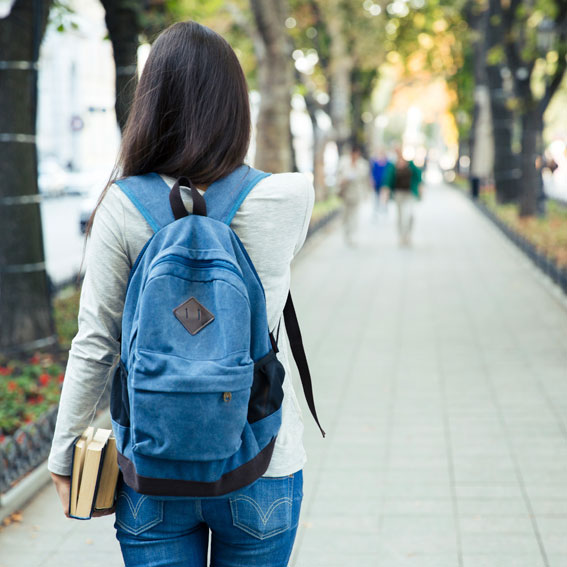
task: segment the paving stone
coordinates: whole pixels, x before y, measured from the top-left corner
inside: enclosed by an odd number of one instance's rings
[[[563,517],[559,516],[555,517],[538,516],[536,519],[539,532],[543,535],[560,535],[567,536],[567,515]]]
[[[460,516],[459,523],[461,533],[496,534],[500,533],[509,534],[521,534],[526,538],[532,539],[534,532],[533,524],[528,515],[520,516],[497,516],[495,515],[487,516],[476,515],[478,516]]]
[[[536,517],[543,516],[558,516],[563,517],[567,516],[567,500],[563,499],[558,500],[531,498],[530,500],[533,511]]]
[[[459,501],[464,500],[501,500],[505,499],[518,500],[522,500],[522,491],[520,485],[516,483],[506,484],[486,484],[470,483],[472,484],[458,483],[455,488],[457,498]]]
[[[461,536],[462,549],[464,554],[487,553],[491,553],[497,555],[522,553],[526,555],[536,555],[540,552],[538,544],[535,538],[522,533],[485,533],[463,532]]]
[[[567,567],[567,554],[547,554],[548,566],[551,567]]]
[[[548,567],[540,554],[531,554],[527,555],[510,552],[511,553],[488,554],[463,554],[463,567]],[[563,567],[560,563],[552,567]]]
[[[459,516],[499,516],[503,515],[512,516],[521,516],[528,513],[528,509],[526,503],[521,497],[517,499],[502,499],[480,500],[459,499],[458,504]]]

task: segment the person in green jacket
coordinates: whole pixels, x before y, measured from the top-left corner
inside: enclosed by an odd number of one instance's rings
[[[384,179],[384,184],[390,192],[396,203],[398,211],[398,229],[400,245],[408,247],[411,243],[411,234],[413,223],[413,211],[415,203],[421,196],[420,188],[422,181],[421,169],[415,165],[413,161],[404,159],[401,150],[396,149],[397,157],[395,163],[389,163],[385,172]]]

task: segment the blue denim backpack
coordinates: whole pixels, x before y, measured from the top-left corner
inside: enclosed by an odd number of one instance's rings
[[[238,209],[252,188],[269,174],[242,165],[231,174],[209,186],[203,198],[187,178],[180,178],[171,190],[159,175],[152,173],[118,180],[117,184],[139,210],[154,231],[133,266],[128,283],[122,322],[121,355],[112,385],[111,412],[118,453],[118,461],[125,483],[139,493],[162,496],[211,497],[225,495],[252,483],[264,474],[269,464],[281,422],[284,370],[277,358],[277,342],[268,328],[264,290],[252,263],[239,239],[229,225]],[[284,320],[310,409],[319,426],[313,400],[310,376],[292,301],[288,295]],[[193,214],[187,212],[181,199],[180,186],[191,187]]]

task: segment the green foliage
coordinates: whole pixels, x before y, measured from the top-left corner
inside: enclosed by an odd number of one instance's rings
[[[314,226],[318,222],[341,207],[342,203],[341,199],[336,195],[334,195],[324,200],[319,201],[314,204],[313,212],[310,221],[310,226]]]
[[[487,51],[486,61],[488,65],[492,66],[496,66],[505,63],[506,57],[503,45],[498,45]]]
[[[490,16],[489,21],[491,26],[496,27],[500,26],[502,23],[502,18],[500,15],[494,14]]]
[[[541,99],[545,96],[555,74],[565,68],[565,59],[567,51],[567,43],[564,30],[567,22],[555,23],[560,4],[560,0],[534,0],[529,2],[524,0],[510,16],[510,27],[505,30],[508,52],[516,54],[518,61],[513,60],[507,61],[513,72],[517,71],[516,67],[521,64],[529,74],[523,79],[529,81],[530,88],[526,99],[521,101],[521,108],[528,108],[533,102]],[[550,57],[550,54],[557,54],[557,59]],[[545,65],[540,62],[547,61]]]
[[[64,32],[72,30],[77,30],[79,27],[75,18],[75,12],[71,7],[67,1],[61,0],[54,0],[50,9],[49,16],[48,26],[55,29],[59,32]]]
[[[168,12],[175,21],[182,21],[190,19],[209,27],[224,37],[235,50],[251,88],[255,87],[256,62],[252,39],[252,29],[254,25],[251,16],[248,0],[234,0],[227,2],[220,0],[167,0],[166,4]]]
[[[166,3],[168,10],[177,21],[190,18],[200,23],[217,17],[225,3],[221,0],[167,0]]]
[[[78,315],[80,295],[80,290],[74,288],[70,288],[55,298],[53,302],[54,310],[54,318],[59,342],[59,346],[63,349],[69,349],[72,341],[78,330]]]
[[[457,72],[447,78],[448,85],[453,89],[456,94],[456,98],[451,108],[458,131],[459,139],[464,140],[469,138],[472,125],[472,119],[475,104],[474,100],[475,80],[474,82],[473,58],[474,56],[472,44],[468,42],[463,45],[463,62]]]

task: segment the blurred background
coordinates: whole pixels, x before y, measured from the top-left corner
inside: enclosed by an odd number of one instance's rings
[[[390,156],[397,147],[422,170],[425,184],[424,220],[430,207],[458,224],[462,203],[500,228],[555,291],[558,303],[544,304],[558,319],[551,332],[563,350],[556,369],[558,391],[564,394],[567,372],[564,355],[566,318],[561,293],[567,291],[567,2],[562,0],[163,0],[0,0],[0,494],[0,508],[9,525],[22,501],[5,496],[46,459],[65,365],[65,353],[75,332],[85,227],[113,168],[133,91],[155,36],[170,23],[191,18],[221,33],[233,46],[248,78],[254,131],[247,163],[268,171],[300,171],[314,183],[316,199],[311,231],[319,240],[329,237],[334,251],[341,243],[333,237],[334,219],[342,207],[339,196],[340,158],[356,144],[369,162],[381,152]],[[528,303],[539,299],[504,279],[501,285]],[[371,205],[367,203],[362,219],[367,240],[382,238],[372,233]],[[515,565],[567,565],[567,548],[560,548],[564,563],[539,558]],[[472,235],[475,253],[486,255],[493,245]],[[563,444],[567,439],[564,412],[559,420]],[[386,202],[385,227],[396,217]],[[424,565],[463,565],[462,560]],[[482,223],[479,235],[493,229]],[[432,235],[439,222],[431,217]],[[427,241],[426,219],[421,240]],[[367,260],[361,255],[355,271]]]
[[[324,202],[333,195],[338,156],[352,139],[363,145],[367,155],[401,142],[406,156],[423,164],[427,155],[430,173],[451,182],[470,175],[475,192],[479,182],[494,192],[500,204],[518,203],[520,216],[546,215],[545,197],[567,201],[567,131],[565,71],[565,7],[562,2],[401,1],[254,2],[255,12],[247,2],[185,1],[103,2],[95,0],[15,3],[2,0],[2,53],[2,145],[3,197],[34,195],[37,177],[48,277],[56,287],[77,275],[82,255],[82,239],[76,226],[83,227],[113,167],[130,98],[154,36],[168,24],[191,17],[223,34],[235,48],[248,77],[256,129],[248,162],[270,171],[301,170],[313,180],[318,201]],[[18,256],[6,263],[36,263],[41,259],[18,247]],[[19,343],[28,343],[49,332],[44,321],[29,336],[16,338]],[[9,214],[32,210],[3,202]],[[9,238],[2,238],[5,248],[14,248]],[[39,319],[41,309],[29,306]],[[2,344],[8,348],[12,339],[4,338]],[[40,226],[37,213],[32,222]],[[58,222],[63,217],[74,223]]]

